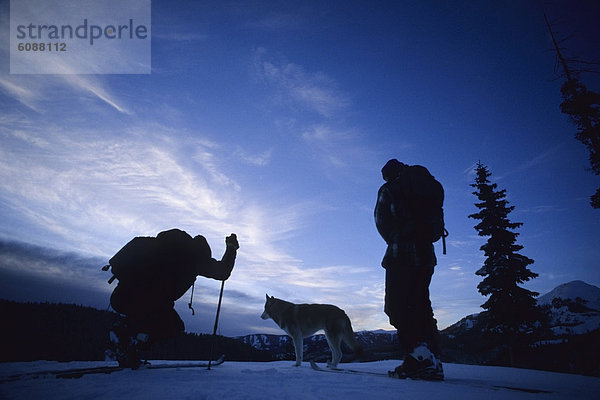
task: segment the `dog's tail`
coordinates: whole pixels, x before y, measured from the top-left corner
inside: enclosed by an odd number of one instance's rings
[[[346,314],[346,326],[344,330],[343,339],[344,343],[353,351],[355,358],[359,358],[363,353],[363,349],[356,339],[349,317]]]

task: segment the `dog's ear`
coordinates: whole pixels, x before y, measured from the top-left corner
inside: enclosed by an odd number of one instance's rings
[[[266,300],[269,300],[269,296],[270,295],[266,294]]]

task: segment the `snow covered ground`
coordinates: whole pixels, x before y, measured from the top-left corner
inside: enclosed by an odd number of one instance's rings
[[[424,399],[429,400],[444,399],[482,400],[507,399],[591,399],[600,399],[600,378],[518,369],[451,364],[445,364],[446,382],[430,382],[392,379],[380,376],[319,372],[311,369],[308,363],[296,368],[291,361],[283,361],[263,363],[227,362],[208,371],[206,368],[125,370],[107,374],[86,375],[78,379],[58,379],[49,375],[36,378],[28,377],[12,381],[5,381],[11,374],[113,364],[105,362],[78,362],[64,363],[39,361],[28,363],[0,363],[0,399],[125,399],[129,400],[140,399],[300,399]],[[397,365],[398,361],[381,361],[368,363],[341,364],[342,367],[378,372],[385,372]],[[534,393],[517,389],[531,389]]]

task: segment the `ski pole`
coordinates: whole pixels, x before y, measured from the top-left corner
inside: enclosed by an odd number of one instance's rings
[[[219,299],[218,304],[215,321],[213,332],[213,337],[210,352],[208,367],[207,369],[210,370],[212,362],[214,349],[215,345],[219,318],[221,305],[222,301],[225,280],[223,280],[221,284]]]

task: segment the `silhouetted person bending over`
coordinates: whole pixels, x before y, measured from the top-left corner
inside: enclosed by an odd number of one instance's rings
[[[157,237],[135,237],[109,260],[112,273],[119,282],[111,296],[110,303],[114,310],[126,316],[125,321],[115,326],[111,332],[111,339],[115,344],[115,355],[121,366],[137,368],[141,362],[138,353],[140,347],[146,347],[158,340],[171,338],[184,331],[184,324],[174,308],[175,301],[181,297],[193,284],[198,275],[223,281],[229,278],[232,271],[239,246],[236,235],[232,234],[225,239],[226,249],[222,259],[218,261],[211,257],[211,250],[205,238],[200,235],[193,237],[178,228],[158,233]]]

